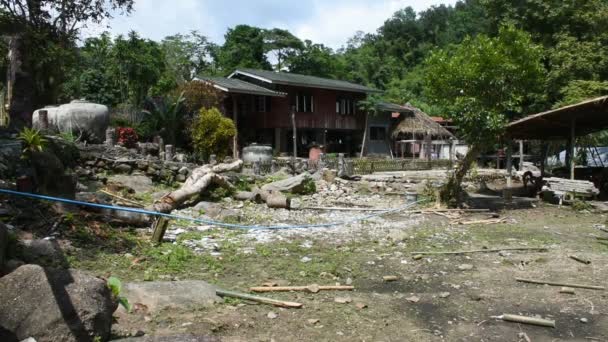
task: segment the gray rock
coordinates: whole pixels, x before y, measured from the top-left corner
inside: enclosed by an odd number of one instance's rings
[[[25,265],[6,276],[0,278],[0,303],[10,303],[10,310],[0,309],[0,340],[5,341],[12,339],[22,340],[31,337],[39,341],[91,341],[97,336],[103,340],[108,340],[112,322],[112,314],[118,305],[112,300],[110,291],[103,280],[88,275],[81,271],[75,270],[46,270],[39,266],[33,265]]]
[[[184,175],[188,175],[189,171],[189,169],[188,168],[184,166],[185,167],[181,167],[178,171],[179,174]]]
[[[302,174],[289,178],[279,181],[271,183],[264,185],[261,189],[265,191],[275,191],[288,192],[299,193],[303,192],[307,182],[313,182],[313,181],[309,173],[303,173]]]
[[[74,100],[68,104],[42,108],[48,112],[48,121],[49,127],[55,128],[61,132],[71,132],[76,136],[81,135],[81,132],[86,132],[85,136],[92,142],[103,142],[105,138],[105,132],[109,124],[110,118],[108,106],[81,100]],[[32,116],[32,124],[34,128],[41,129],[43,125],[40,120],[40,109],[34,112]]]
[[[131,304],[139,303],[147,306],[148,310],[151,312],[168,308],[184,308],[211,307],[214,303],[221,302],[220,298],[216,296],[215,287],[203,281],[176,281],[174,282],[143,282],[123,284],[123,295],[128,299]]]
[[[239,212],[235,210],[222,207],[219,203],[209,202],[203,202],[198,203],[193,209],[199,212],[204,215],[216,220],[223,220],[227,218],[239,218],[240,216]]]
[[[130,165],[126,164],[119,164],[114,167],[114,171],[117,172],[127,174],[131,172],[132,168]]]
[[[179,182],[185,182],[187,178],[186,176],[182,174],[178,174],[176,177],[176,181]]]
[[[154,186],[152,181],[149,177],[142,175],[114,175],[109,178],[109,181],[120,184],[124,185],[124,186],[134,190],[135,192],[140,193],[149,192],[153,190]]]
[[[15,259],[10,259],[5,262],[4,269],[1,271],[5,274],[8,274],[12,272],[25,264],[23,261]]]
[[[62,258],[62,252],[56,240],[52,239],[36,239],[34,240],[25,240],[21,241],[22,250],[21,257],[26,263],[50,262],[54,260],[58,260]]]

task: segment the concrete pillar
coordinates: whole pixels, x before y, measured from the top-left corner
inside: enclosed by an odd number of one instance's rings
[[[508,140],[507,143],[505,151],[506,153],[506,160],[507,180],[507,188],[511,188],[512,184],[512,169],[513,171],[512,162],[512,141]]]
[[[107,130],[106,128],[105,140],[105,144],[110,147],[113,147],[115,144],[116,139],[115,136],[115,129],[113,128],[108,128]]]
[[[172,161],[174,156],[175,151],[173,145],[168,144],[168,145],[165,146],[165,160],[168,161]]]
[[[449,158],[452,163],[455,161],[455,156],[456,144],[456,140],[454,139],[452,139],[450,145],[450,154]]]

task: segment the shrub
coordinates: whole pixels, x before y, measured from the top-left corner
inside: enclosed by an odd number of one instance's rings
[[[221,104],[224,95],[212,85],[198,81],[192,81],[180,85],[176,92],[183,95],[184,99],[184,104],[186,111],[190,114],[196,113],[202,109],[218,108]]]
[[[138,141],[138,136],[134,129],[129,127],[120,127],[116,129],[117,134],[117,138],[118,144],[119,144],[127,148],[131,148],[135,147]]]
[[[149,109],[143,119],[139,128],[149,136],[160,134],[164,139],[166,144],[176,145],[178,139],[183,126],[186,125],[186,118],[183,106],[184,98],[181,93],[174,97],[170,96],[152,99],[148,99],[146,105]]]
[[[228,155],[231,150],[231,143],[232,139],[237,133],[236,128],[232,120],[223,116],[216,107],[211,109],[201,109],[193,124],[193,128],[191,133],[195,151],[204,159],[207,159],[211,154],[215,154],[220,160]]]
[[[29,128],[25,127],[18,135],[18,139],[22,141],[24,146],[23,148],[22,155],[23,158],[29,158],[33,152],[41,152],[44,148],[47,142],[39,130]]]

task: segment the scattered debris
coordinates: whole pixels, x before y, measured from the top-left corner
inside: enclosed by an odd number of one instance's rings
[[[354,286],[320,286],[316,284],[305,286],[280,286],[269,287],[265,286],[261,287],[251,287],[249,291],[256,292],[276,292],[299,291],[307,291],[312,293],[316,293],[320,291],[347,291],[354,290]]]
[[[311,261],[313,259],[307,256],[305,256],[300,259],[300,261],[304,263],[307,263]]]
[[[390,282],[397,281],[399,278],[396,276],[391,275],[389,276],[383,276],[383,280],[386,282]]]
[[[358,309],[363,310],[361,309],[367,308],[367,304],[358,302],[359,303],[355,303],[355,305]]]
[[[518,338],[521,339],[522,339],[527,342],[532,342],[530,338],[526,333],[522,332],[518,333]]]
[[[565,294],[575,294],[575,290],[573,288],[569,287],[562,287],[559,292]]]
[[[492,316],[491,318],[497,319],[505,321],[512,322],[527,324],[540,326],[551,327],[555,328],[556,326],[554,320],[550,320],[534,317],[523,316],[519,315],[508,314],[504,314],[499,316]]]
[[[420,300],[420,298],[416,296],[410,296],[412,297],[407,297],[406,300],[412,303],[418,303]]]
[[[457,267],[457,269],[462,271],[471,270],[475,267],[474,266],[470,264],[462,264]]]
[[[446,298],[450,296],[450,292],[442,292],[439,294],[439,298]]]
[[[586,318],[581,318],[580,321],[582,323],[586,323],[584,324],[588,323],[588,319]]]
[[[515,248],[510,248],[488,249],[483,249],[464,251],[449,251],[441,252],[443,251],[435,252],[411,252],[411,254],[415,254],[414,259],[418,260],[424,256],[422,255],[447,255],[452,254],[456,255],[460,254],[483,253],[489,253],[507,251],[532,251],[547,252],[549,248],[543,247],[517,247]],[[418,258],[416,257],[421,256]]]
[[[293,302],[277,300],[269,298],[261,297],[253,295],[224,290],[220,289],[216,289],[216,294],[221,297],[230,297],[243,299],[261,303],[272,305],[280,307],[291,308],[300,308],[304,305],[301,303]]]
[[[574,255],[569,255],[568,257],[574,260],[584,264],[591,264],[591,261]]]
[[[421,254],[416,254],[418,255],[414,255],[413,258],[415,260],[419,260],[423,258],[424,256]]]
[[[488,219],[482,220],[462,221],[454,221],[450,223],[452,224],[466,225],[487,224],[496,224],[508,222],[506,218],[500,218],[498,219]]]
[[[270,319],[276,319],[278,316],[279,315],[274,312],[270,311],[269,313],[268,311],[267,317]]]
[[[336,297],[334,300],[334,302],[341,304],[346,304],[352,302],[352,298],[348,297]]]
[[[312,325],[314,325],[320,322],[320,320],[315,318],[313,319],[308,319],[307,322]]]
[[[580,288],[598,290],[605,290],[605,287],[601,286],[589,285],[576,284],[572,284],[557,282],[545,281],[520,278],[516,278],[516,281],[520,282],[536,284],[544,285],[557,286],[562,286],[574,288]]]

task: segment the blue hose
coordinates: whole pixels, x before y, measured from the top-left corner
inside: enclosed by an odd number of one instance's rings
[[[0,189],[0,194],[5,194],[50,201],[97,208],[136,213],[154,216],[164,217],[172,219],[185,220],[215,226],[237,229],[254,229],[258,230],[265,229],[291,229],[314,228],[318,228],[338,226],[365,220],[400,211],[410,208],[423,201],[413,202],[401,207],[384,211],[369,215],[358,217],[343,221],[317,224],[304,224],[298,225],[276,226],[243,225],[226,223],[217,221],[183,216],[164,213],[142,209],[87,202],[30,193],[21,192],[4,189]]]

